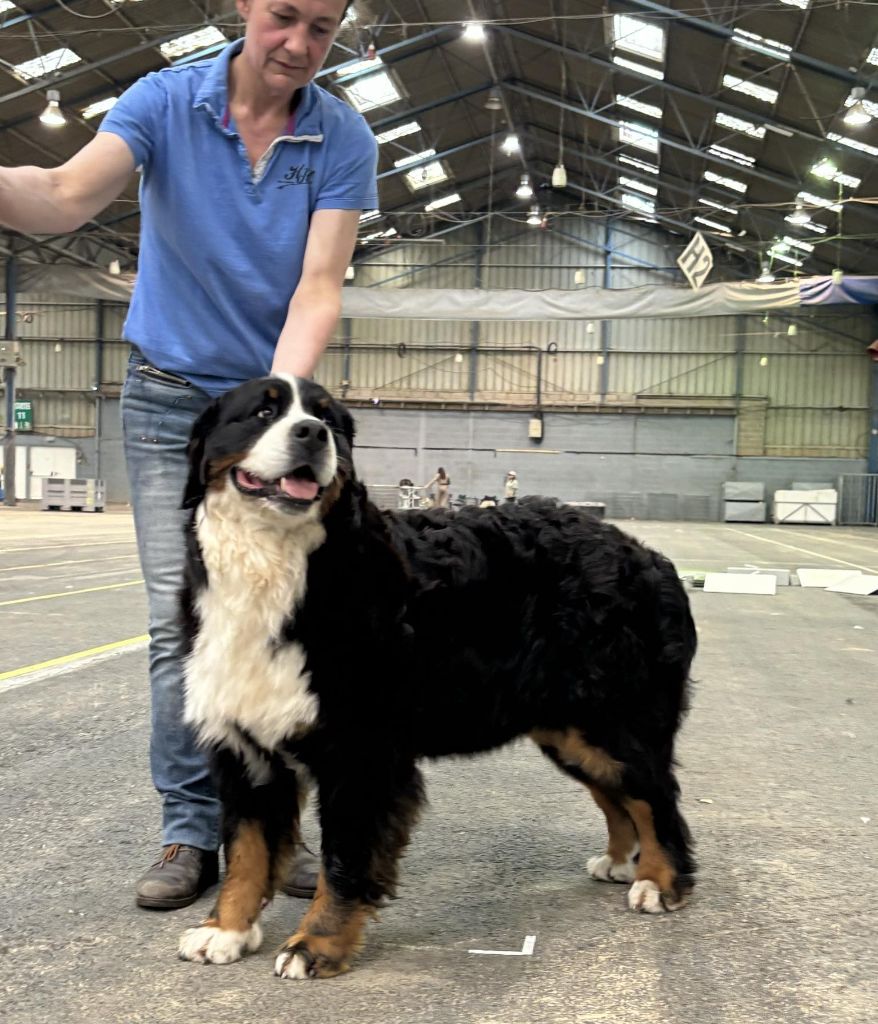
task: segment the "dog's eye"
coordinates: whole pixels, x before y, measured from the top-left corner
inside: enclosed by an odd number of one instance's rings
[[[275,409],[267,404],[259,409],[256,414],[258,418],[265,420],[269,420],[273,419],[275,415]]]

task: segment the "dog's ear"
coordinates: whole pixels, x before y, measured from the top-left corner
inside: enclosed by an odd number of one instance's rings
[[[180,508],[187,509],[194,508],[203,500],[207,483],[206,441],[209,435],[216,426],[219,418],[219,399],[216,399],[203,411],[193,426],[187,451],[189,463],[189,473]]]
[[[351,448],[353,448],[356,431],[354,420],[347,408],[338,402],[338,407],[340,415],[342,430]]]

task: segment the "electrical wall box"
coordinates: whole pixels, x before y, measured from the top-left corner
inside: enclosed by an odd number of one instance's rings
[[[528,431],[528,437],[533,440],[542,440],[543,436],[543,422],[541,418],[537,417],[534,417],[529,420]]]

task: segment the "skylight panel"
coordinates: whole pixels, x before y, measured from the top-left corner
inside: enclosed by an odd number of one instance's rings
[[[803,261],[795,258],[780,250],[777,246],[774,246],[768,250],[768,255],[774,259],[794,266],[800,269],[803,265]]]
[[[731,233],[728,226],[701,216],[697,216],[693,218],[695,222],[705,226],[711,230],[726,235],[730,235]]]
[[[12,70],[21,78],[25,80],[39,79],[47,76],[67,66],[80,62],[82,58],[70,49],[60,48],[13,66]]]
[[[867,62],[874,65],[878,65],[878,47],[874,47],[870,52],[867,58]]]
[[[0,0],[0,14],[1,14],[14,9],[16,5],[10,0]]]
[[[185,34],[160,45],[159,49],[164,56],[170,60],[200,49],[206,48],[215,44],[227,42],[227,38],[214,26],[207,26],[196,31]]]
[[[772,105],[776,103],[778,96],[778,90],[759,85],[753,81],[745,80],[733,75],[725,74],[723,78],[723,87],[755,98]]]
[[[416,191],[448,180],[449,176],[440,161],[434,161],[421,167],[415,168],[404,175],[405,181],[411,190]]]
[[[660,80],[664,80],[664,73],[662,69],[648,66],[632,61],[617,54],[614,54],[612,60],[614,64],[632,71],[638,73]]]
[[[706,197],[699,197],[698,202],[705,205],[731,215],[735,216],[739,213],[736,209],[722,204]]]
[[[659,148],[658,134],[656,130],[646,126],[626,121],[620,121],[618,127],[619,141],[656,154]]]
[[[621,204],[628,208],[651,216],[655,214],[655,203],[640,196],[632,193],[623,192],[621,195]]]
[[[630,188],[644,193],[653,197],[657,196],[658,192],[658,188],[654,186],[626,176],[619,175],[619,184],[624,187]]]
[[[617,158],[619,162],[625,164],[643,172],[655,175],[659,174],[660,170],[658,166],[650,164],[631,156],[624,154],[620,154]]]
[[[380,71],[360,78],[350,84],[342,87],[349,101],[361,113],[396,102],[403,98],[387,71]]]
[[[711,144],[708,150],[708,153],[719,158],[734,162],[747,167],[753,167],[755,164],[755,158],[736,150],[717,144]]]
[[[618,48],[660,62],[664,61],[665,45],[665,30],[660,24],[643,20],[622,14],[618,14],[613,16],[613,43]]]
[[[815,246],[812,244],[790,236],[785,236],[783,240],[790,247],[798,249],[807,253],[813,253]]]
[[[641,101],[633,97],[622,94],[616,94],[615,99],[616,104],[633,110],[646,116],[652,117],[661,120],[663,115],[663,110],[661,107]]]
[[[801,191],[796,195],[796,199],[800,200],[804,203],[823,209],[828,209],[834,212],[839,212],[843,207],[833,200],[816,195],[806,191]]]
[[[732,41],[741,47],[784,60],[789,60],[792,51],[792,47],[779,41],[767,38],[752,32],[737,28],[733,29]]]
[[[796,7],[803,10],[807,9],[809,5],[810,0],[780,0],[780,2],[790,6]]]
[[[448,206],[461,201],[461,197],[457,192],[440,198],[429,203],[424,208],[426,212],[431,212]]]
[[[379,210],[373,210],[371,211],[364,211],[359,218],[359,223],[362,225],[370,223],[381,218],[382,214]]]
[[[878,156],[878,147],[867,144],[858,140],[847,137],[830,131],[827,135],[827,139],[855,150],[874,156]]]
[[[715,124],[720,127],[739,132],[754,138],[760,139],[764,138],[766,131],[765,126],[757,125],[743,118],[718,112],[715,118]]]
[[[709,170],[705,170],[703,179],[741,194],[745,194],[748,188],[747,184],[738,180],[721,175]]]
[[[350,77],[376,71],[384,67],[384,62],[380,57],[376,56],[375,58],[363,60],[349,64],[335,71],[335,75],[337,79]]]
[[[436,155],[435,149],[430,149],[417,153],[408,155],[394,162],[394,167],[399,168],[407,165]]]
[[[81,114],[84,119],[89,120],[106,112],[116,104],[118,97],[112,96],[101,100],[93,102],[81,110]]]
[[[395,237],[398,233],[396,228],[391,227],[391,228],[385,230],[372,233],[363,237],[360,241],[368,242]]]
[[[846,99],[844,104],[847,109],[857,103],[860,103],[867,113],[874,118],[878,118],[878,103],[863,98],[858,100],[854,95],[849,95]]]
[[[398,126],[376,136],[376,141],[381,144],[393,141],[423,131],[422,126],[416,121],[411,121]]]

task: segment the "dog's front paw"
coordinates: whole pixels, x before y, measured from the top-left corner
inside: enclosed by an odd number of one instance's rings
[[[240,960],[246,953],[258,951],[262,941],[262,929],[256,921],[248,931],[232,931],[209,925],[187,929],[181,937],[178,948],[179,959],[205,964],[227,964]]]
[[[290,938],[281,949],[276,958],[274,971],[277,976],[285,979],[300,980],[312,978],[330,978],[345,972],[350,969],[350,962],[339,955],[339,951],[332,948],[332,944],[321,938],[299,934]]]
[[[648,879],[642,879],[634,883],[628,893],[628,905],[631,910],[653,914],[659,914],[679,910],[685,905],[688,893],[685,889],[676,886],[671,890],[662,891],[656,882]]]
[[[624,862],[614,862],[608,853],[603,855],[590,858],[587,863],[587,871],[590,877],[601,881],[623,883],[630,883],[634,881],[636,874],[636,864],[632,856]]]

